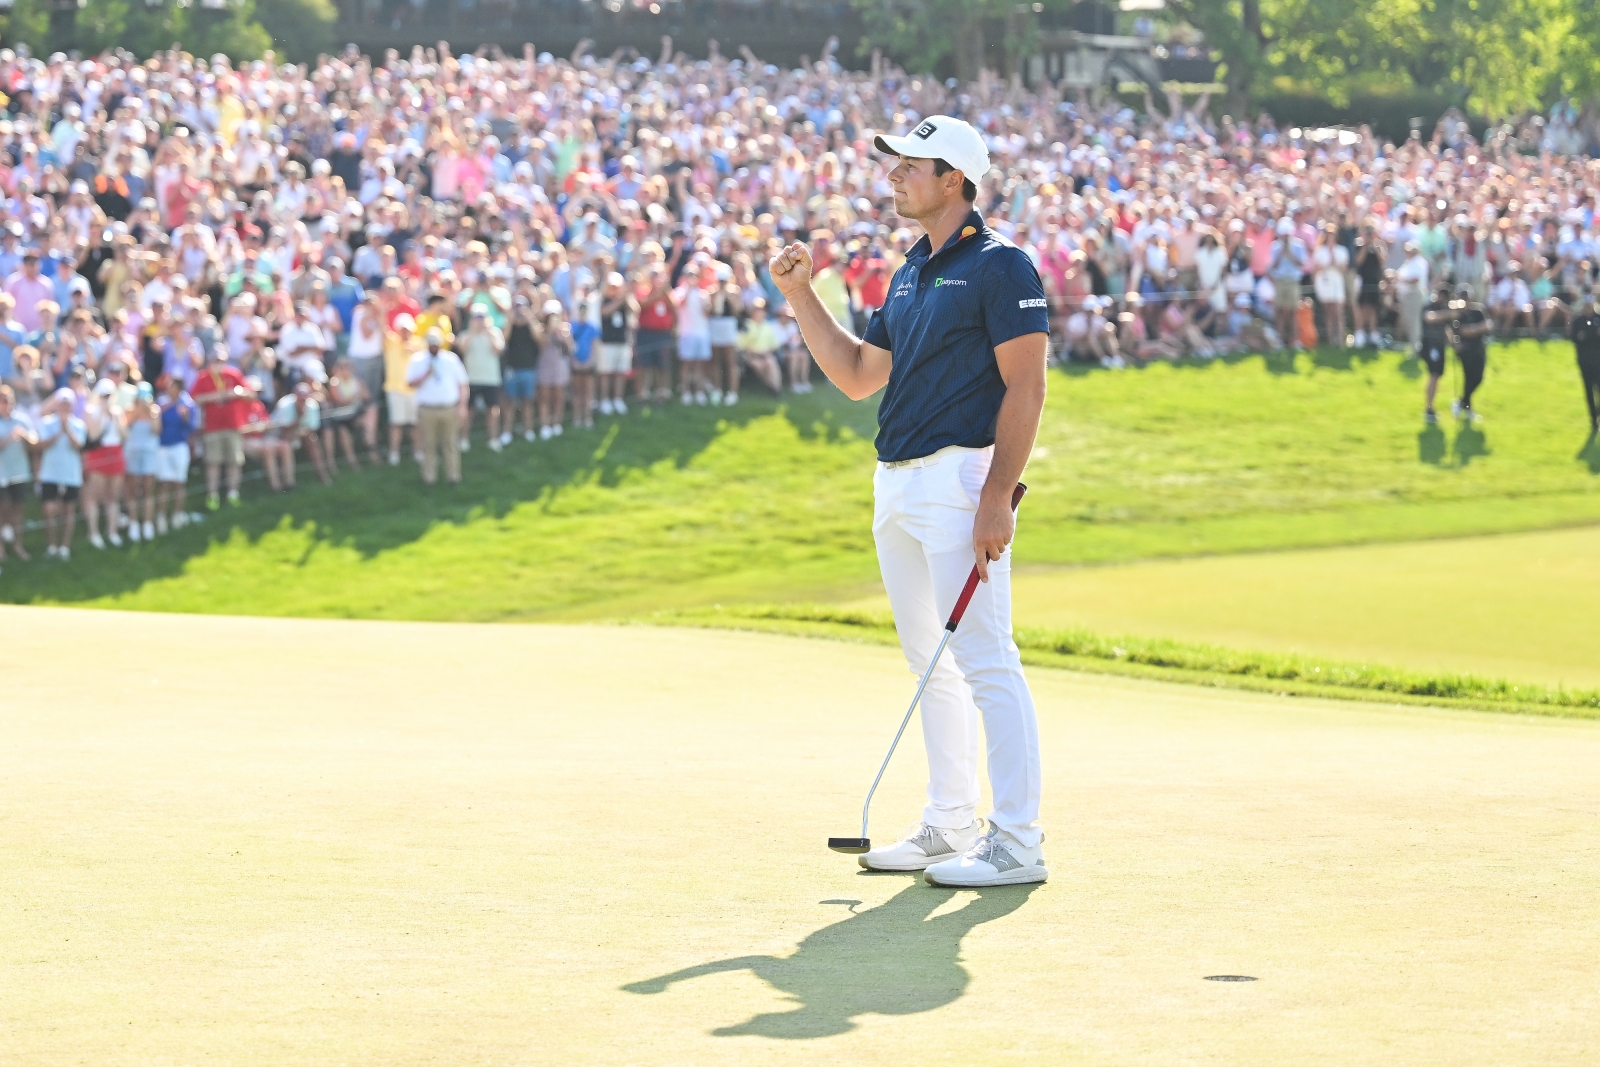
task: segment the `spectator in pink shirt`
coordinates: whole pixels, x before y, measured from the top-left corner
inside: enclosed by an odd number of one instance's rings
[[[51,283],[42,277],[40,269],[40,257],[37,250],[31,249],[24,252],[21,269],[5,280],[4,289],[15,300],[15,318],[31,333],[42,329],[38,306],[43,301],[54,299],[54,289]]]
[[[1271,219],[1263,216],[1251,220],[1249,227],[1246,231],[1245,239],[1251,251],[1250,256],[1251,273],[1257,278],[1264,277],[1270,265],[1275,237]]]

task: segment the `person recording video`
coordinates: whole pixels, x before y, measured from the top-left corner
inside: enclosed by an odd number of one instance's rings
[[[1492,325],[1484,307],[1471,299],[1470,286],[1462,285],[1457,288],[1457,299],[1450,304],[1455,313],[1450,323],[1449,337],[1463,371],[1463,389],[1460,398],[1452,402],[1452,413],[1456,418],[1470,422],[1482,421],[1472,405],[1474,394],[1482,382],[1486,365],[1486,344]]]

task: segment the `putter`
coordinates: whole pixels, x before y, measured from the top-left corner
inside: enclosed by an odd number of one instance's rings
[[[975,564],[944,628],[944,633],[921,679],[916,691],[867,794],[863,807],[860,838],[832,837],[828,838],[828,848],[834,851],[849,854],[861,854],[869,851],[868,822],[871,801],[890,760],[929,681],[933,670],[960,622],[963,615],[979,584],[979,571]],[[1011,497],[1011,508],[1015,512],[1027,490],[1026,484],[1018,483]]]

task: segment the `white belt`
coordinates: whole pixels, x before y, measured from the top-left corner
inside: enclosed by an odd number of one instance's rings
[[[952,445],[940,449],[928,456],[894,461],[880,461],[880,467],[890,470],[907,467],[921,467],[932,466],[944,458],[957,454],[986,451],[986,449]]]

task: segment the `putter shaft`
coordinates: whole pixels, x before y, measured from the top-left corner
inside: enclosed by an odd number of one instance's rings
[[[980,572],[978,566],[974,565],[944,627],[944,633],[920,681],[917,689],[867,794],[863,805],[861,837],[859,846],[837,849],[848,852],[867,852],[870,804],[876,789],[940,658],[959,624],[980,583]],[[1014,513],[1027,491],[1027,486],[1019,481],[1012,493],[1010,507]],[[830,839],[830,843],[836,841],[842,843],[849,839]]]
[[[904,732],[937,663],[954,632],[953,627],[947,627],[909,706],[866,797],[863,808],[861,838],[868,838],[868,821],[870,805],[873,795]]]

